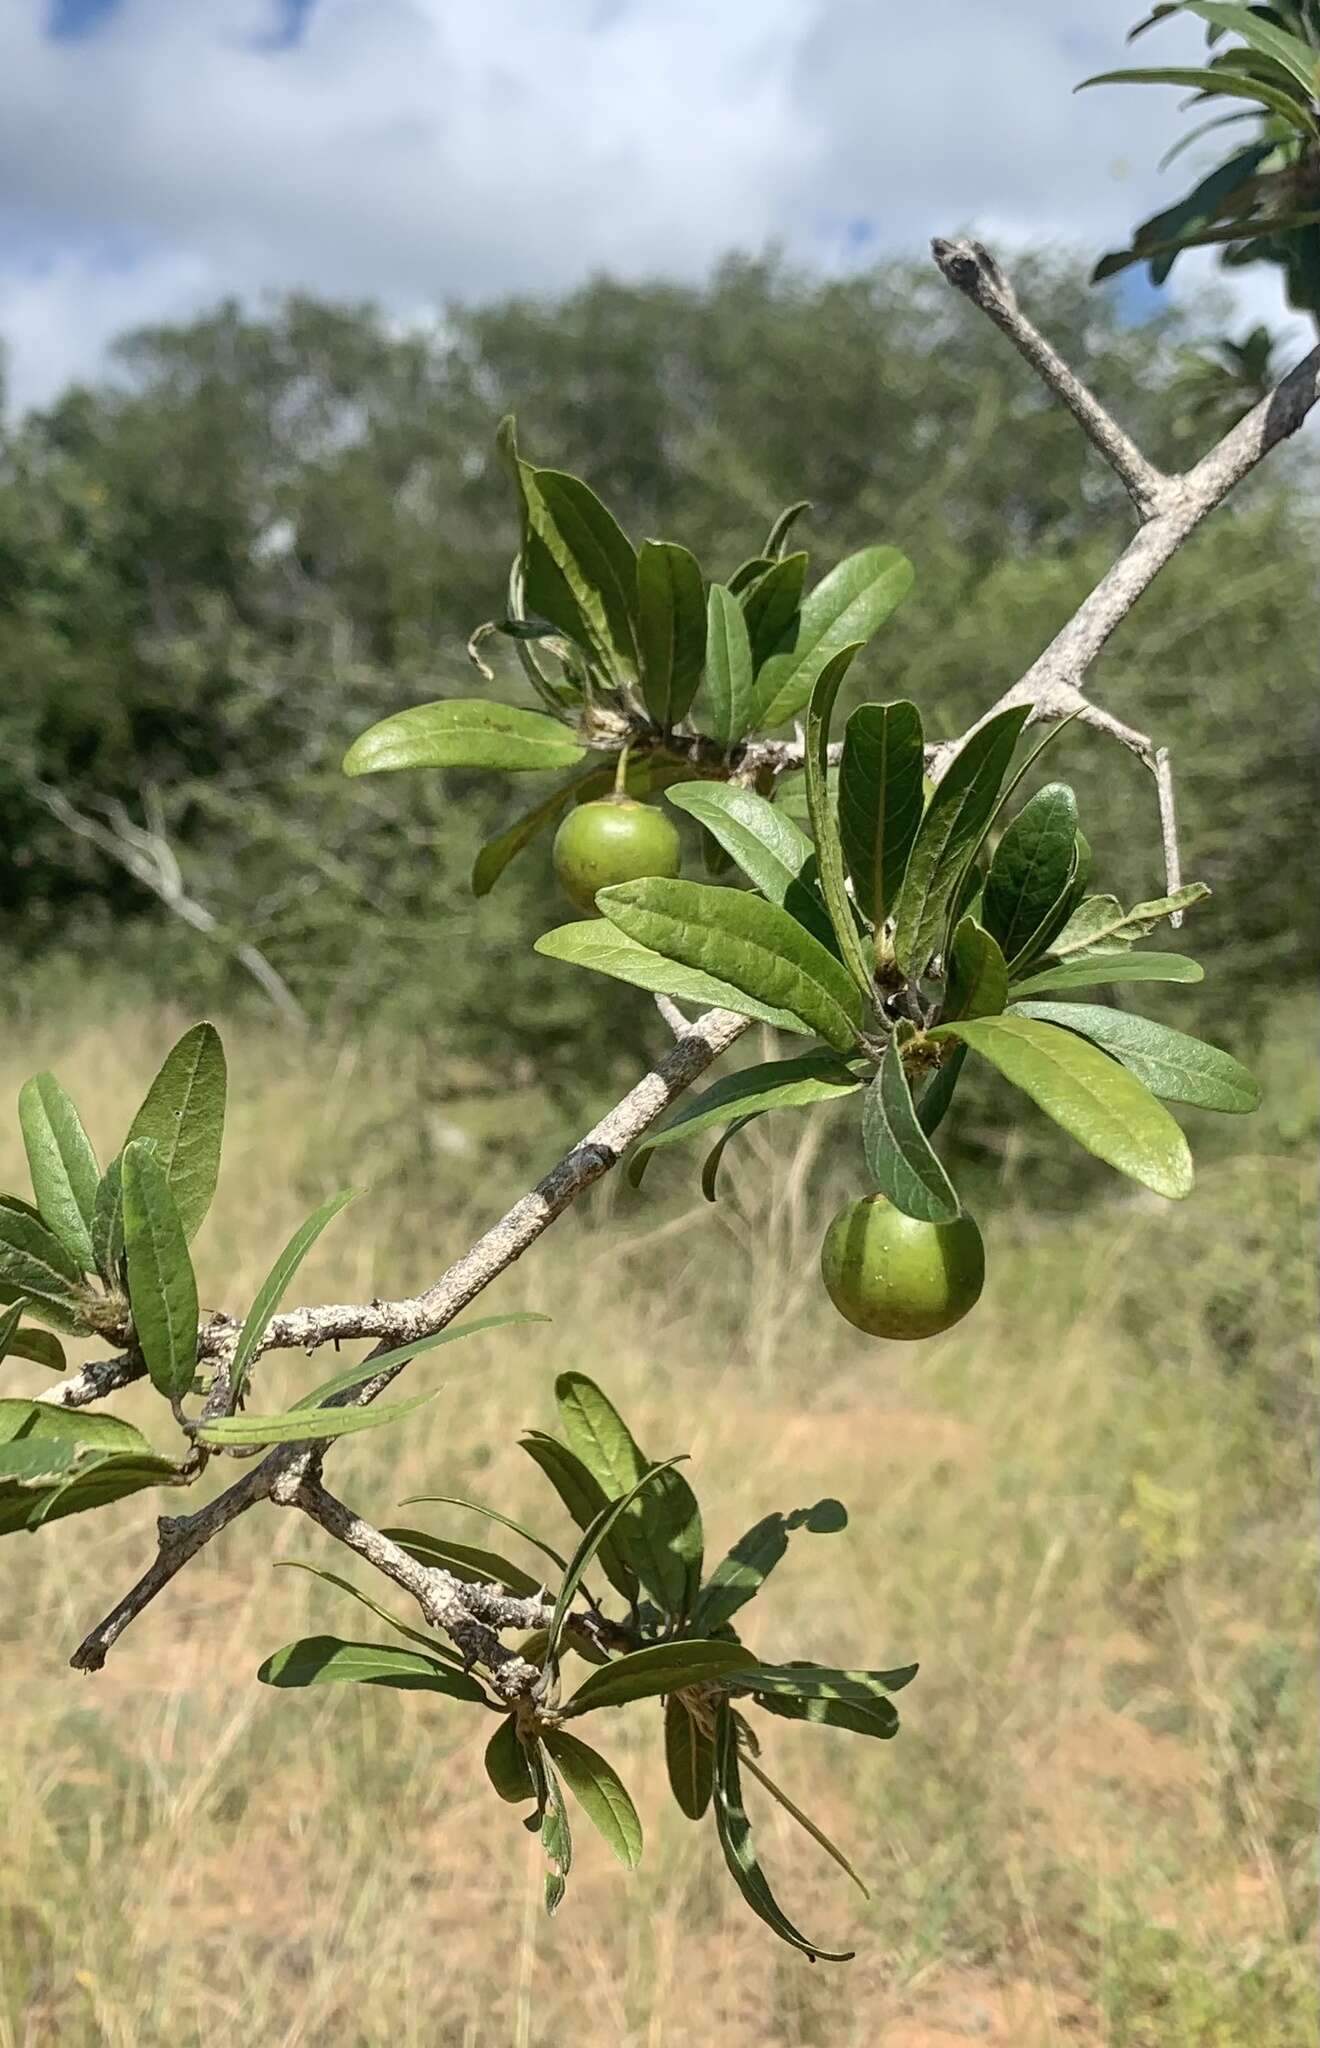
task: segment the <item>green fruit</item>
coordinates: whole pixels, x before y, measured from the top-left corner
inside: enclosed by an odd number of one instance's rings
[[[649,877],[677,877],[681,863],[681,843],[677,829],[663,813],[628,796],[614,795],[580,805],[570,812],[558,829],[553,846],[553,866],[564,892],[578,909],[595,915],[595,892],[609,885]]]
[[[899,1340],[920,1340],[936,1335],[956,1324],[977,1303],[984,1282],[984,1250],[979,1228],[969,1215],[942,1225],[909,1218],[879,1193],[849,1203],[833,1220],[824,1238],[821,1256],[822,1277],[832,1300],[845,1319],[867,1334]]]

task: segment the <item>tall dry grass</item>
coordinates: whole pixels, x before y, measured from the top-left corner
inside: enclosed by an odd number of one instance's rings
[[[655,1713],[633,1708],[598,1732],[637,1797],[648,1832],[643,1870],[628,1880],[583,1827],[567,1902],[553,1926],[540,1913],[540,1852],[485,1784],[477,1710],[369,1690],[279,1695],[253,1683],[262,1656],[309,1629],[360,1634],[361,1609],[279,1558],[312,1558],[357,1575],[315,1532],[273,1509],[239,1523],[136,1625],[94,1679],[68,1672],[68,1651],[148,1556],[151,1496],[0,1549],[5,1851],[0,1863],[0,2048],[181,2048],[223,2040],[285,2048],[545,2048],[571,2038],[637,2048],[1112,2044],[1112,2048],[1294,2048],[1317,2037],[1309,1961],[1314,1772],[1311,1163],[1265,1126],[1179,1210],[1120,1191],[1107,1209],[1042,1225],[1013,1205],[990,1220],[988,1291],[967,1325],[926,1348],[867,1345],[832,1316],[814,1281],[815,1245],[838,1188],[816,1124],[757,1124],[726,1163],[726,1199],[712,1212],[695,1192],[689,1164],[657,1160],[642,1195],[614,1185],[551,1234],[482,1304],[546,1309],[555,1320],[419,1360],[413,1378],[444,1390],[411,1424],[334,1450],[331,1482],[379,1522],[410,1492],[464,1492],[563,1533],[557,1510],[514,1442],[520,1425],[551,1426],[554,1372],[578,1366],[604,1382],[653,1454],[688,1448],[714,1555],[765,1511],[838,1494],[852,1511],[844,1535],[798,1538],[756,1612],[766,1654],[922,1666],[893,1744],[767,1722],[768,1765],[849,1849],[872,1888],[865,1904],[776,1809],[756,1815],[767,1864],[795,1919],[859,1953],[849,1968],[809,1967],[744,1914],[709,1830],[690,1827],[667,1801]],[[250,1027],[230,1035],[234,1098],[222,1191],[197,1251],[204,1300],[242,1308],[281,1239],[315,1199],[348,1180],[375,1186],[320,1245],[297,1284],[304,1299],[411,1288],[439,1270],[505,1193],[496,1170],[475,1188],[462,1111],[418,1125],[409,1107],[413,1053],[379,1047],[302,1052]],[[180,1021],[155,1012],[127,1021],[45,1020],[0,1055],[0,1100],[36,1065],[56,1063],[108,1153]],[[262,1368],[273,1401],[325,1376],[326,1362],[291,1358]],[[1298,1038],[1273,1076],[1292,1113],[1312,1082]],[[167,1444],[174,1429],[159,1403],[135,1388],[114,1404]],[[0,1185],[23,1185],[16,1137],[0,1134]],[[30,1391],[38,1369],[10,1366],[7,1391]]]

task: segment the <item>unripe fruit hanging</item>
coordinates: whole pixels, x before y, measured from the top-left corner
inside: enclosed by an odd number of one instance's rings
[[[908,1341],[929,1338],[953,1326],[977,1303],[984,1282],[984,1252],[979,1228],[969,1215],[944,1224],[924,1222],[902,1214],[884,1195],[874,1194],[848,1204],[832,1221],[822,1245],[821,1270],[828,1293],[843,1317],[866,1334]]]
[[[595,892],[609,885],[651,877],[677,877],[681,864],[681,841],[676,827],[661,811],[625,795],[615,794],[579,806],[570,812],[559,827],[553,846],[553,865],[562,889],[577,909],[596,915]]]

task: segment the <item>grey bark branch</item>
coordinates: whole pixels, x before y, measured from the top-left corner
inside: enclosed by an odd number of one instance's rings
[[[934,254],[945,278],[994,320],[1121,478],[1139,512],[1140,530],[1031,668],[965,734],[927,752],[933,774],[942,775],[959,749],[995,712],[1025,703],[1042,723],[1073,715],[1134,751],[1155,776],[1169,887],[1176,887],[1179,865],[1168,752],[1083,696],[1080,683],[1111,634],[1191,533],[1280,441],[1297,430],[1320,397],[1320,347],[1313,351],[1195,467],[1180,477],[1167,477],[1152,466],[1018,308],[1011,287],[985,250],[971,242],[938,242]],[[734,1013],[712,1009],[689,1026],[657,1065],[528,1193],[428,1290],[406,1301],[302,1308],[272,1319],[260,1348],[315,1347],[334,1338],[373,1338],[383,1349],[437,1333],[535,1242],[552,1221],[607,1172],[668,1108],[751,1024]],[[386,1540],[326,1494],[319,1480],[322,1450],[297,1445],[274,1449],[222,1495],[191,1516],[161,1519],[159,1556],[137,1584],[89,1635],[71,1660],[77,1668],[96,1670],[119,1635],[197,1552],[247,1509],[265,1498],[299,1505],[367,1561],[397,1578],[399,1560],[379,1548]],[[737,750],[717,750],[725,771],[782,773],[801,765],[801,741],[754,741]],[[334,1398],[334,1405],[372,1402],[403,1368],[395,1366]],[[220,1377],[224,1374],[225,1319],[215,1318],[208,1327]],[[686,755],[698,766],[714,742],[683,739]],[[471,1590],[462,1593],[474,1627],[492,1627],[472,1612]]]

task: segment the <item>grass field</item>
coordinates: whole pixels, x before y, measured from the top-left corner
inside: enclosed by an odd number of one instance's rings
[[[146,1496],[0,1551],[5,1853],[0,1862],[0,2048],[186,2048],[219,2040],[283,2048],[544,2048],[570,2039],[637,2048],[960,2048],[1302,2048],[1318,2039],[1312,1966],[1315,1755],[1313,1166],[1300,1137],[1315,1114],[1306,1017],[1264,1073],[1271,1106],[1178,1209],[1116,1183],[1110,1207],[1042,1223],[1013,1201],[988,1221],[989,1284],[975,1317],[930,1347],[868,1346],[833,1316],[814,1282],[815,1246],[842,1184],[815,1127],[771,1120],[748,1132],[714,1212],[699,1199],[691,1161],[657,1161],[643,1194],[612,1185],[555,1230],[482,1304],[545,1309],[555,1320],[418,1361],[409,1379],[445,1389],[405,1434],[385,1431],[332,1452],[330,1483],[379,1523],[415,1491],[466,1492],[563,1534],[559,1512],[514,1441],[521,1425],[552,1426],[552,1375],[579,1366],[604,1382],[654,1456],[688,1448],[714,1555],[764,1512],[838,1494],[852,1513],[843,1535],[799,1538],[756,1609],[763,1652],[871,1665],[921,1659],[893,1744],[765,1720],[767,1766],[847,1848],[872,1889],[868,1904],[776,1809],[753,1811],[770,1875],[800,1925],[859,1954],[851,1967],[809,1966],[748,1917],[725,1877],[712,1829],[691,1827],[668,1801],[655,1713],[636,1707],[600,1734],[638,1801],[648,1833],[643,1870],[628,1879],[583,1827],[567,1902],[553,1925],[541,1915],[541,1852],[486,1786],[476,1709],[365,1689],[281,1695],[253,1683],[262,1656],[309,1629],[360,1634],[361,1609],[278,1558],[310,1557],[358,1576],[317,1532],[272,1509],[238,1523],[139,1621],[96,1678],[69,1673],[68,1652],[148,1558],[155,1500]],[[301,1299],[350,1298],[422,1285],[514,1191],[489,1167],[475,1186],[462,1124],[410,1116],[410,1056],[384,1046],[306,1051],[250,1025],[229,1034],[234,1103],[221,1195],[197,1249],[204,1301],[242,1310],[278,1243],[314,1201],[349,1180],[375,1188],[324,1240],[297,1283]],[[108,1154],[181,1019],[155,1014],[22,1025],[0,1053],[0,1100],[36,1066],[55,1064]],[[295,1357],[261,1369],[274,1399],[323,1379],[331,1366]],[[114,1404],[168,1445],[176,1433],[160,1405],[135,1388]],[[15,1133],[0,1134],[0,1186],[26,1186]],[[40,1371],[15,1365],[5,1390],[34,1391]],[[451,1531],[480,1542],[482,1524],[454,1513]]]

